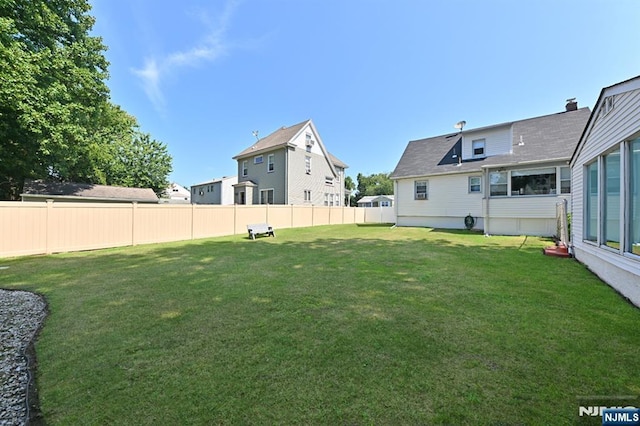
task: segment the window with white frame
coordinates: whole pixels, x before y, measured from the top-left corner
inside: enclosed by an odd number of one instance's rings
[[[305,156],[305,170],[307,174],[311,174],[311,157],[309,156]]]
[[[263,156],[262,155],[254,157],[254,164],[259,164],[263,163]]]
[[[556,181],[557,175],[555,166],[551,168],[533,169],[515,170],[511,171],[511,195],[547,195],[556,193]]]
[[[306,134],[305,135],[305,140],[306,152],[311,152],[313,144],[312,135],[308,133]]]
[[[483,158],[486,156],[485,153],[485,139],[480,139],[476,140],[472,140],[472,158]]]
[[[598,238],[598,225],[597,221],[598,215],[598,203],[599,183],[598,162],[597,160],[585,166],[586,180],[586,187],[584,205],[584,220],[585,224],[584,229],[584,239],[590,241],[597,242]]]
[[[267,160],[267,171],[269,172],[273,172],[274,170],[274,165],[275,155],[273,154],[269,154]]]
[[[273,204],[274,202],[274,189],[266,189],[260,191],[260,204]]]
[[[560,193],[563,194],[567,194],[571,193],[571,171],[569,167],[561,167],[560,170]]]
[[[506,196],[508,187],[507,176],[507,171],[496,171],[489,173],[490,187],[490,196]]]
[[[324,196],[324,206],[329,206],[329,193],[325,193]]]
[[[334,181],[333,177],[329,176],[326,176],[325,179],[325,184],[331,186],[333,186]]]
[[[311,202],[311,190],[304,190],[304,202]]]
[[[628,202],[629,206],[629,228],[627,232],[628,237],[625,251],[636,255],[640,255],[640,138],[629,142],[628,150],[629,154],[628,158],[629,178]]]
[[[428,199],[428,181],[426,180],[421,180],[419,181],[415,181],[414,184],[414,196],[416,200],[424,200]]]
[[[246,160],[242,162],[242,176],[245,177],[248,175],[248,163]]]
[[[603,171],[606,185],[603,189],[603,243],[611,248],[620,249],[620,222],[621,218],[620,199],[621,192],[620,163],[620,149],[616,150],[604,156],[604,167]]]
[[[632,257],[640,260],[640,137],[623,143],[612,151],[606,152],[584,167],[585,179],[584,210],[584,240],[593,242],[616,251],[620,254],[626,253]],[[624,178],[622,172],[627,169],[628,179]]]
[[[482,191],[481,184],[482,180],[480,176],[470,176],[469,179],[469,193],[481,193]]]

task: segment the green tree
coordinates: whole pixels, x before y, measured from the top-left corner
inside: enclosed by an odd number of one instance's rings
[[[355,206],[355,199],[354,194],[353,192],[356,187],[355,183],[354,183],[352,178],[350,176],[346,176],[344,184],[345,184],[345,189],[347,193],[345,203],[348,206]]]
[[[387,195],[391,195],[394,193],[393,186],[393,182],[390,178],[390,173],[382,173],[372,174],[368,176],[364,176],[360,172],[357,176],[357,190],[356,201],[360,199],[364,196]]]
[[[117,168],[116,162],[122,160],[117,147],[140,139],[148,147],[155,147],[161,150],[156,160],[168,162],[162,166],[164,170],[170,170],[171,159],[162,144],[147,138],[138,131],[136,121],[111,103],[106,82],[108,64],[104,56],[105,47],[100,38],[89,35],[95,20],[88,14],[90,6],[87,0],[0,0],[0,199],[15,199],[21,191],[25,178],[49,179],[93,183],[108,183],[109,165]],[[133,179],[130,184],[137,186],[147,181]],[[139,154],[134,150],[128,149],[131,155]]]

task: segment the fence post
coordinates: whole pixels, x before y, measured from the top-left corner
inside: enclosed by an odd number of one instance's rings
[[[52,238],[51,237],[52,227],[53,229],[52,222],[52,212],[54,200],[52,199],[47,199],[46,202],[47,209],[46,212],[46,226],[45,249],[45,253],[48,255],[52,253],[51,247],[50,246]]]
[[[132,234],[131,241],[132,241],[131,245],[134,246],[136,245],[136,240],[135,236],[136,232],[136,226],[137,206],[137,202],[133,201],[135,202],[132,202]]]
[[[232,235],[236,235],[238,233],[236,232],[237,226],[237,203],[234,203],[234,214],[233,227],[233,231]]]
[[[195,239],[194,238],[195,217],[195,204],[192,203],[191,214],[191,240]]]

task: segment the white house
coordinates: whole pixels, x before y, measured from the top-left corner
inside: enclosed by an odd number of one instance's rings
[[[200,183],[192,186],[191,189],[191,199],[193,204],[207,204],[230,205],[234,204],[234,190],[233,185],[237,184],[238,180],[237,176],[224,176],[224,177]]]
[[[170,203],[190,203],[190,197],[191,193],[188,189],[176,183],[171,183],[167,188],[163,196],[160,200],[161,203],[165,202]]]
[[[394,181],[395,204],[398,226],[417,226],[462,229],[470,222],[473,227],[488,234],[525,235],[540,235],[549,236],[557,233],[556,203],[569,198],[571,190],[569,161],[590,114],[589,108],[578,108],[574,101],[570,99],[564,112],[468,130],[464,129],[464,122],[460,122],[460,132],[409,142],[391,177]]]
[[[636,306],[640,306],[640,76],[608,87],[602,90],[570,163],[573,183],[571,237],[573,255],[602,279],[632,301]]]
[[[379,195],[375,196],[364,196],[360,199],[357,202],[358,207],[392,207],[393,205],[394,195]]]

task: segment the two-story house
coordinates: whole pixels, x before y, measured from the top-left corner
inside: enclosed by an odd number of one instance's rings
[[[574,101],[570,99],[564,112],[468,130],[464,129],[464,122],[460,122],[459,132],[410,142],[391,176],[394,181],[397,226],[418,226],[461,229],[470,224],[475,228],[488,234],[525,235],[555,235],[557,230],[556,205],[560,200],[568,200],[571,192],[571,176],[569,162],[590,114],[589,108],[578,108]]]
[[[232,158],[238,161],[238,182],[234,187],[234,199],[236,204],[279,204],[340,206],[345,198],[344,178],[347,165],[329,153],[312,121],[308,120],[289,127],[283,127],[258,141]]]

